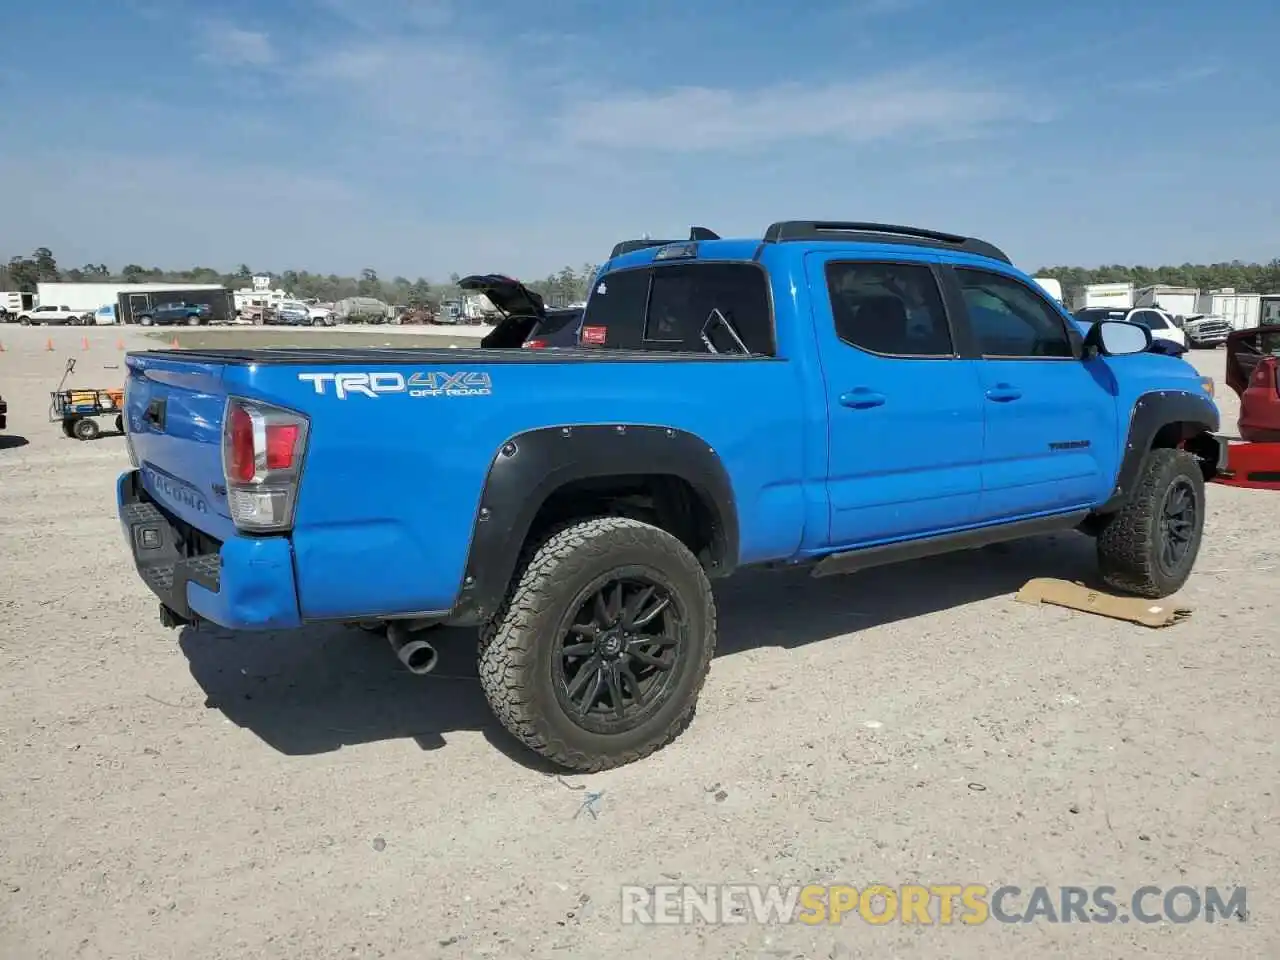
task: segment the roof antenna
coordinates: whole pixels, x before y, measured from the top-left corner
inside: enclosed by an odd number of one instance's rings
[[[718,240],[722,238],[719,235],[705,227],[694,226],[690,228],[690,241],[701,241]]]

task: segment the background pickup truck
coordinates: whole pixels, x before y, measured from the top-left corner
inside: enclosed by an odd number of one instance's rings
[[[172,302],[157,305],[153,308],[138,313],[135,318],[138,323],[145,326],[156,325],[200,325],[208,322],[211,312],[210,306],[202,304],[193,304],[182,302]]]
[[[773,224],[761,238],[728,240],[696,227],[690,241],[639,245],[606,263],[593,284],[578,346],[562,349],[261,349],[140,352],[127,355],[126,438],[134,467],[118,481],[119,513],[138,571],[161,600],[161,619],[172,627],[209,621],[234,630],[278,630],[322,622],[381,623],[404,663],[422,672],[435,661],[424,629],[436,624],[476,626],[481,684],[500,721],[528,746],[569,769],[596,770],[644,757],[676,737],[690,719],[715,649],[716,613],[710,581],[748,565],[807,564],[819,576],[1058,530],[1079,530],[1096,538],[1102,580],[1116,588],[1155,598],[1179,590],[1197,557],[1205,513],[1204,482],[1222,460],[1211,388],[1184,360],[1149,352],[1151,332],[1141,325],[1103,320],[1083,329],[996,248],[979,240],[901,226],[803,221]]]
[[[21,312],[17,317],[21,325],[84,325],[93,322],[93,313],[79,310],[74,310],[66,306],[42,305],[30,310]]]

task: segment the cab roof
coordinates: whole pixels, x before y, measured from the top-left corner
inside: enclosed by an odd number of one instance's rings
[[[688,240],[632,240],[615,244],[609,262],[616,267],[639,265],[657,261],[691,259],[708,260],[755,260],[766,244],[838,242],[874,245],[896,245],[933,250],[942,249],[986,258],[1012,265],[1008,255],[992,244],[973,237],[908,226],[859,221],[827,221],[800,220],[776,222],[770,225],[760,238],[723,239],[705,227],[692,227]]]

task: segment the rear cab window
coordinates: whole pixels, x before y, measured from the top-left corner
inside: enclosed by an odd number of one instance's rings
[[[700,262],[636,267],[605,273],[597,279],[588,302],[582,326],[582,342],[608,348],[699,353],[741,353],[737,340],[753,355],[774,356],[776,352],[772,308],[766,273],[759,265],[750,263]]]

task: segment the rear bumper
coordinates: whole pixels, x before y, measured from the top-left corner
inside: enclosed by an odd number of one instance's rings
[[[139,575],[176,619],[191,622],[205,620],[234,630],[267,630],[295,628],[301,626],[291,544],[285,537],[235,537],[219,542],[167,512],[146,493],[138,470],[124,472],[117,481],[117,500],[122,529]]]

